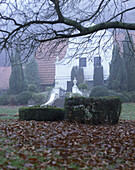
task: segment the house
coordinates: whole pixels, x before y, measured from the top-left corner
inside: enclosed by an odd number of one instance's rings
[[[88,42],[85,42],[85,37],[70,38],[69,40],[64,41],[64,40],[59,44],[56,46],[57,42],[55,39],[55,41],[42,43],[38,50],[37,51],[35,57],[38,63],[39,73],[40,78],[42,87],[53,85],[63,89],[67,91],[71,91],[71,71],[74,65],[83,68],[84,74],[84,81],[90,86],[94,85],[93,84],[94,67],[98,64],[103,66],[104,76],[104,81],[106,81],[109,76],[109,64],[111,60],[112,56],[113,41],[112,34],[111,32],[107,31],[99,31],[92,37],[90,37]],[[99,46],[101,46],[99,48],[95,48]],[[53,47],[55,46],[58,48]]]
[[[104,81],[106,81],[109,75],[109,64],[111,60],[112,55],[112,51],[113,39],[115,40],[117,39],[120,45],[120,46],[122,50],[122,42],[124,39],[125,34],[120,34],[115,36],[117,37],[112,37],[112,33],[108,31],[106,31],[104,35],[103,31],[99,31],[92,37],[90,37],[88,42],[84,43],[81,43],[85,41],[82,36],[81,37],[67,39],[61,39],[60,44],[57,39],[49,42],[41,43],[35,54],[36,62],[37,60],[39,70],[39,74],[41,82],[42,90],[44,90],[48,86],[57,86],[62,88],[62,89],[70,91],[71,89],[71,84],[70,80],[71,72],[73,66],[78,66],[84,69],[84,81],[90,86],[94,85],[93,84],[93,80],[94,68],[97,64],[98,63],[103,66],[104,70]],[[9,79],[11,72],[11,68],[9,67],[4,67],[3,63],[1,66],[0,64],[0,89],[5,90],[9,89]],[[102,36],[103,36],[102,42],[101,40],[100,42],[100,49],[95,47],[99,45],[98,42]],[[135,36],[133,36],[133,39],[135,43]],[[1,64],[1,59],[0,62]]]
[[[46,42],[41,44],[37,50],[35,54],[35,57],[38,64],[39,73],[42,90],[46,90],[44,89],[48,86],[54,86],[55,82],[55,67],[56,57],[59,56],[59,60],[61,60],[66,55],[67,47],[68,47],[67,44],[68,43],[67,40],[61,40],[61,42],[55,40],[55,41]]]
[[[66,54],[63,59],[59,60],[59,57],[57,57],[57,60],[55,64],[55,86],[56,86],[68,91],[71,91],[71,71],[74,66],[79,66],[77,67],[83,68],[84,74],[84,82],[88,84],[88,85],[92,87],[93,83],[94,67],[101,66],[103,66],[103,70],[104,80],[105,82],[109,76],[109,65],[111,61],[112,57],[113,42],[112,33],[108,31],[107,30],[104,34],[104,31],[99,31],[88,42],[84,43],[85,40],[84,37],[70,38],[69,41],[67,50]],[[97,48],[98,46],[99,44],[99,48]],[[101,42],[100,43],[100,44],[97,43]]]

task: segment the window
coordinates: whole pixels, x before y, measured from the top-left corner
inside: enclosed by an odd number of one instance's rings
[[[102,66],[101,65],[101,57],[94,57],[94,67]]]
[[[79,67],[86,67],[86,58],[79,58]]]
[[[71,81],[67,81],[67,92],[72,92],[72,85]]]

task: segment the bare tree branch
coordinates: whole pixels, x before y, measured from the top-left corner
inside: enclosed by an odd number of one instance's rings
[[[24,58],[27,58],[31,53],[37,49],[40,43],[57,39],[66,39],[79,37],[83,37],[87,40],[83,42],[89,41],[88,37],[92,37],[96,32],[104,30],[109,30],[113,34],[118,29],[127,30],[135,30],[135,22],[130,21],[126,20],[125,16],[135,11],[135,8],[133,0],[129,2],[128,1],[114,0],[49,0],[37,1],[33,0],[29,1],[25,0],[14,0],[10,1],[9,0],[5,1],[0,1],[0,52],[4,50],[9,51],[17,45],[19,45],[22,52],[24,50],[26,54]],[[101,39],[104,37],[102,35]],[[115,31],[112,31],[113,28]]]

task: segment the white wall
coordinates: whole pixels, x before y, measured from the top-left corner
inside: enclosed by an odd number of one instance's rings
[[[95,48],[99,45],[98,43],[104,33],[104,31],[100,31],[96,33],[96,35],[90,40],[92,41],[84,43],[84,40],[88,37],[81,37],[73,38],[69,39],[69,42],[67,52],[64,58],[60,61],[56,61],[56,66],[55,83],[57,87],[60,87],[66,90],[67,90],[67,81],[71,81],[70,77],[71,75],[71,71],[74,65],[75,66],[79,66],[79,57],[84,58],[82,57],[86,57],[87,59],[87,65],[88,66],[84,67],[84,79],[88,81],[93,80],[94,66],[94,57],[98,57],[101,56],[101,63],[104,69],[104,80],[106,80],[108,78],[109,74],[109,64],[111,60],[112,56],[112,42],[111,33],[108,31],[105,32],[105,36],[103,38],[100,42],[100,46],[99,48]],[[106,47],[105,45],[106,43]]]

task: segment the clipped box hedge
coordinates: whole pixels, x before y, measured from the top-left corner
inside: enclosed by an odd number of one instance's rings
[[[44,121],[60,121],[64,119],[65,114],[64,109],[51,107],[23,107],[25,108],[20,108],[19,111],[19,116],[20,120],[29,120]]]
[[[72,122],[72,121],[76,121],[80,123],[84,123],[86,121],[92,122],[94,124],[103,124],[105,123],[110,124],[114,124],[118,123],[121,111],[121,104],[122,104],[119,98],[117,97],[110,97],[94,98],[76,97],[72,97],[70,98],[66,98],[65,101],[66,119]]]

